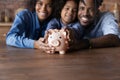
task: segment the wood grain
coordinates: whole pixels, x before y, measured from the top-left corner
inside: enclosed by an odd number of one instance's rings
[[[78,51],[70,52],[64,55],[57,54],[47,54],[39,50],[31,49],[23,49],[7,46],[5,45],[5,41],[1,41],[0,39],[0,80],[120,80],[120,47],[110,48],[95,49],[83,50]]]

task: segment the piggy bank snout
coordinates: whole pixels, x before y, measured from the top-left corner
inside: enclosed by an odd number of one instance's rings
[[[59,40],[53,40],[52,42],[51,40],[51,45],[55,47],[60,46],[60,44],[61,44]]]

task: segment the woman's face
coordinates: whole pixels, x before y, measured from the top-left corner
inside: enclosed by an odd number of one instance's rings
[[[61,19],[64,24],[68,24],[74,21],[76,17],[77,13],[77,5],[74,1],[70,0],[72,1],[67,1],[61,12]]]
[[[35,9],[37,14],[40,21],[44,21],[45,20],[51,15],[52,11],[52,0],[39,0],[36,2]]]
[[[93,22],[95,18],[95,16],[97,11],[94,5],[95,5],[94,2],[94,0],[83,0],[85,1],[85,5],[84,3],[80,1],[79,3],[78,12],[78,18],[82,26],[86,26],[85,27],[90,25],[92,22],[93,24]]]

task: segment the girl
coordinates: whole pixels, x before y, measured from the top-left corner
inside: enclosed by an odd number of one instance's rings
[[[79,23],[77,21],[77,16],[76,18],[77,14],[78,2],[80,0],[60,0],[59,3],[59,4],[56,10],[57,10],[55,14],[55,17],[57,18],[52,19],[49,23],[47,29],[47,30],[50,29],[60,29],[64,27],[66,27],[74,31],[75,35],[76,38],[80,38],[81,36],[82,35],[78,35],[76,34],[82,33],[83,30],[79,27]]]

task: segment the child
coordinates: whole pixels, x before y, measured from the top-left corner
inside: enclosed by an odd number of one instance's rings
[[[51,19],[52,17],[52,15],[51,15],[54,9],[52,8],[54,8],[55,0],[30,0],[33,2],[31,2],[34,6],[34,10],[33,12],[27,9],[26,9],[22,11],[17,14],[10,30],[7,35],[6,40],[6,44],[12,46],[23,48],[31,48],[44,49],[46,51],[48,49],[50,49],[46,43],[45,45],[42,41],[42,38],[40,37],[43,37],[48,23]]]
[[[83,30],[79,27],[79,23],[77,21],[77,12],[78,4],[78,0],[60,0],[59,2],[60,6],[59,4],[56,8],[58,8],[55,10],[57,10],[55,14],[56,16],[55,17],[57,18],[52,19],[49,23],[47,29],[47,30],[50,29],[60,29],[64,27],[66,27],[73,30],[75,34],[76,39],[77,38],[80,38],[81,36],[82,35],[77,35],[78,33],[82,33]]]

